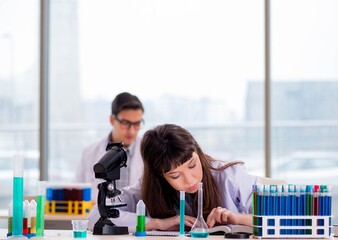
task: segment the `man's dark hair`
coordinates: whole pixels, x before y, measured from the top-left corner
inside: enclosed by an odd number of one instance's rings
[[[142,104],[138,97],[127,92],[122,92],[116,96],[112,103],[112,114],[113,116],[117,116],[121,111],[131,109],[136,110],[141,109],[143,113],[144,111],[144,109]]]

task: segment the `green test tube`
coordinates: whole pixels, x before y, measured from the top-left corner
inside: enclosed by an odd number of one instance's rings
[[[44,223],[45,205],[45,191],[46,193],[45,186],[46,182],[44,181],[39,181],[38,184],[37,203],[36,222],[36,236],[44,236]]]

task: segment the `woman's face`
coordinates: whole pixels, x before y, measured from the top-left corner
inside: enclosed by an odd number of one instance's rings
[[[199,156],[198,156],[196,152],[192,153],[192,158],[176,168],[172,169],[168,172],[164,173],[164,177],[169,184],[175,189],[179,191],[185,191],[188,193],[194,193],[198,191],[198,183],[202,182],[203,172],[202,167]]]

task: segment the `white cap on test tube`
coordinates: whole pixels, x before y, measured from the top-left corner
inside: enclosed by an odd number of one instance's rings
[[[23,206],[24,210],[24,214],[23,215],[24,217],[28,217],[29,213],[29,201],[28,200],[24,200]]]
[[[8,203],[8,216],[11,217],[13,216],[13,201],[10,201],[9,205]]]
[[[37,187],[37,195],[40,196],[45,196],[46,192],[46,181],[39,181]]]
[[[145,216],[145,205],[143,201],[144,200],[139,200],[139,201],[136,206],[136,212],[138,216]]]
[[[180,191],[180,200],[185,200],[185,191]]]
[[[18,154],[14,154],[13,159],[14,166],[13,171],[14,175],[12,176],[17,177],[23,177],[23,166],[24,160],[22,155]]]
[[[29,204],[30,208],[31,217],[36,217],[37,208],[37,204],[35,200],[33,199],[32,199]]]
[[[23,217],[26,218],[27,218],[27,226],[30,227],[31,225],[31,214],[30,210],[29,201],[27,200],[25,200],[23,205],[24,207],[24,212]]]

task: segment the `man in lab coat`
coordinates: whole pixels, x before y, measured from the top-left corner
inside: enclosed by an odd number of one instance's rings
[[[141,137],[137,135],[144,122],[143,117],[144,109],[142,104],[138,97],[127,92],[123,92],[116,96],[112,103],[112,113],[110,116],[110,122],[113,128],[109,135],[103,138],[103,139],[88,146],[83,151],[82,158],[76,171],[76,175],[75,180],[78,182],[82,182],[91,183],[92,201],[96,203],[98,191],[97,186],[104,179],[96,179],[94,174],[93,167],[101,158],[106,152],[106,147],[109,142],[124,142],[124,148],[127,153],[127,167],[122,167],[120,170],[120,180],[116,181],[118,189],[120,188],[134,184],[140,177],[143,171],[143,163],[140,152],[140,147]]]

